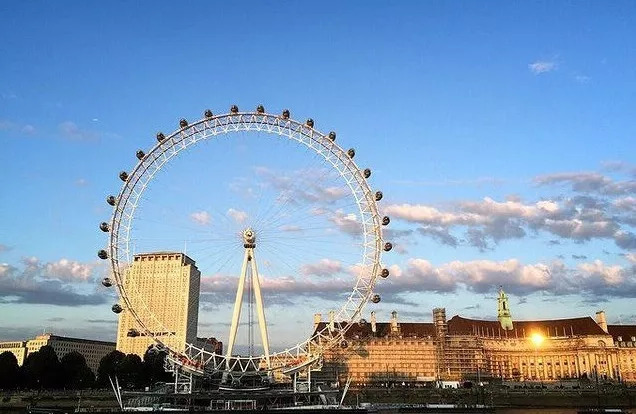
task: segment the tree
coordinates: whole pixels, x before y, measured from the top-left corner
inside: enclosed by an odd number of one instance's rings
[[[135,354],[128,354],[123,359],[120,366],[120,375],[119,379],[122,386],[129,388],[139,388],[143,386],[143,364],[141,358]]]
[[[126,355],[119,351],[115,350],[104,356],[100,361],[97,374],[97,382],[99,386],[104,387],[110,387],[109,377],[119,376],[121,369],[121,365]]]
[[[50,345],[42,346],[39,351],[29,354],[24,363],[22,369],[22,373],[24,381],[24,385],[29,388],[36,389],[54,389],[63,387],[61,364],[54,350]]]
[[[150,346],[146,352],[145,352],[143,360],[144,378],[144,385],[150,386],[158,382],[170,382],[172,379],[172,373],[166,372],[164,367],[166,355],[166,352],[157,350]]]
[[[87,366],[86,361],[83,355],[77,351],[73,351],[63,356],[61,360],[61,366],[63,375],[64,387],[71,389],[83,389],[92,387],[94,383],[95,379],[94,375],[90,368]]]
[[[0,353],[0,373],[2,373],[0,376],[0,389],[11,389],[16,388],[19,382],[19,368],[17,359],[13,353],[8,351]]]

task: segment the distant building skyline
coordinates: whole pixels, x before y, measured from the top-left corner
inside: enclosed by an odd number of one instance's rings
[[[78,352],[84,356],[87,365],[93,372],[96,376],[101,359],[109,353],[115,350],[115,343],[111,342],[88,339],[67,337],[50,333],[43,333],[31,339],[16,341],[0,342],[0,353],[6,351],[12,352],[15,355],[19,365],[21,366],[29,355],[40,350],[44,346],[51,346],[59,359],[71,352]]]

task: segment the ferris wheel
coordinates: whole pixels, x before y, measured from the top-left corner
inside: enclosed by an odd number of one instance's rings
[[[389,277],[389,270],[383,266],[382,255],[392,249],[392,244],[383,238],[383,227],[389,224],[390,218],[379,214],[378,203],[383,197],[382,192],[372,190],[368,182],[372,170],[358,167],[354,159],[356,153],[353,148],[346,150],[337,145],[335,132],[323,133],[316,129],[312,118],[302,122],[291,119],[288,109],[277,115],[268,113],[261,104],[252,112],[243,112],[234,104],[228,113],[217,115],[206,109],[203,119],[190,123],[183,118],[179,123],[179,128],[171,134],[157,133],[157,143],[147,152],[139,149],[136,153],[137,163],[130,172],[123,171],[118,175],[123,183],[117,196],[108,196],[106,202],[114,208],[110,221],[101,223],[99,229],[109,234],[108,247],[97,252],[99,258],[110,262],[112,276],[104,279],[101,283],[107,287],[115,286],[121,301],[111,307],[114,313],[129,312],[139,325],[141,334],[151,337],[157,345],[167,351],[169,360],[181,369],[193,375],[203,375],[220,372],[237,372],[241,373],[281,371],[286,374],[317,361],[326,348],[335,346],[347,348],[346,333],[354,324],[363,323],[362,312],[367,302],[378,303],[381,297],[373,292],[378,278]],[[238,244],[231,254],[243,259],[240,268],[231,269],[238,277],[227,352],[218,353],[197,343],[187,343],[184,349],[173,348],[164,338],[169,329],[150,309],[128,271],[132,262],[136,247],[133,234],[141,205],[158,174],[196,144],[239,134],[277,137],[300,145],[319,159],[331,175],[337,178],[345,189],[355,211],[347,216],[349,228],[357,237],[355,267],[350,290],[343,293],[341,306],[330,313],[330,323],[316,325],[309,335],[299,342],[274,351],[269,349],[263,297],[266,293],[261,293],[261,279],[258,267],[260,241],[276,237],[261,228],[263,221],[255,220],[253,226],[240,221],[243,226],[238,234]],[[233,349],[239,322],[245,283],[253,291],[263,347],[263,351],[252,355],[235,355]],[[272,201],[280,217],[284,217],[294,200],[278,198]],[[294,237],[294,247],[302,243],[304,238],[302,234]],[[322,238],[332,237],[333,232],[321,231]],[[307,243],[312,243],[312,236],[307,236]],[[322,210],[313,208],[318,216]],[[278,217],[274,222],[281,228]]]

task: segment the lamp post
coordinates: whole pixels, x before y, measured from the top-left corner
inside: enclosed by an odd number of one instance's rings
[[[543,389],[543,385],[542,378],[539,373],[538,358],[538,350],[540,346],[541,346],[545,339],[545,338],[542,334],[538,333],[533,333],[530,338],[533,344],[534,344],[535,364],[535,372],[538,378],[540,379],[541,389]]]

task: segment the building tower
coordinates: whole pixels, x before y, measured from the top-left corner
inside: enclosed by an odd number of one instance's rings
[[[448,326],[446,316],[445,308],[433,308],[433,320],[436,338],[435,343],[435,355],[436,379],[440,380],[447,377],[448,372],[447,359]]]
[[[498,297],[498,319],[500,323],[503,330],[513,330],[513,324],[511,315],[509,307],[508,298],[504,291],[502,287],[500,287]]]
[[[127,269],[124,281],[124,289],[131,293],[129,297],[134,308],[139,310],[140,316],[145,322],[148,318],[148,329],[165,344],[181,352],[185,351],[185,343],[195,343],[197,333],[200,281],[200,273],[193,259],[182,253],[174,252],[142,253],[134,256],[132,265]],[[148,347],[155,343],[153,339],[145,334],[144,330],[140,327],[131,313],[125,310],[120,314],[116,349],[127,354],[132,353],[143,357]]]

